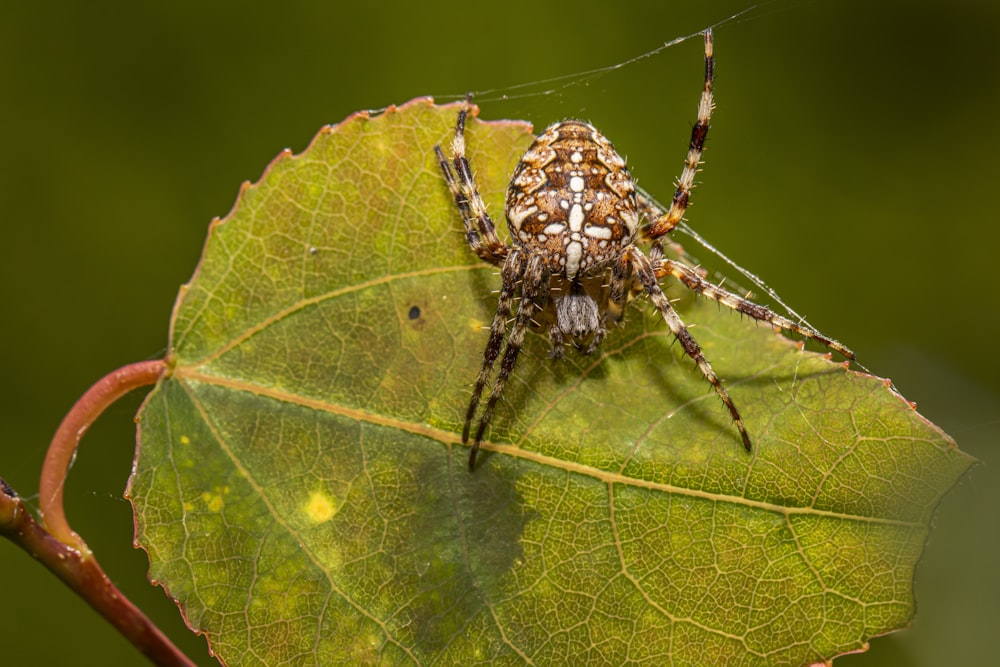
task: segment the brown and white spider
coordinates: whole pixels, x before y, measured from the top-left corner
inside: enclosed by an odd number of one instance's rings
[[[596,350],[605,337],[608,325],[619,321],[628,302],[642,293],[648,296],[677,340],[714,389],[730,413],[748,452],[752,444],[739,412],[698,345],[660,287],[658,280],[670,274],[694,291],[750,317],[821,342],[853,361],[855,353],[814,329],[781,316],[704,279],[699,271],[680,261],[664,257],[662,240],[683,218],[700,164],[713,106],[713,38],[710,29],[704,33],[705,80],[688,152],[669,210],[664,214],[653,202],[637,192],[624,160],[598,130],[583,121],[569,120],[553,124],[531,144],[514,171],[506,194],[505,213],[513,244],[502,242],[481,198],[466,154],[464,132],[470,101],[468,96],[457,116],[451,166],[439,146],[435,146],[436,156],[463,220],[466,239],[472,250],[484,261],[500,267],[502,284],[482,363],[466,415],[462,439],[466,444],[480,401],[501,350],[515,297],[520,293],[520,302],[503,353],[498,373],[478,425],[468,461],[473,471],[478,448],[518,357],[529,325],[549,331],[552,358],[561,358],[566,341],[588,355]],[[639,238],[650,243],[647,256],[635,244]]]

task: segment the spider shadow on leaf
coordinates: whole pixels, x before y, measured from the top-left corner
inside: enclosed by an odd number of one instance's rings
[[[455,629],[463,627],[479,616],[490,601],[503,597],[503,592],[495,587],[525,559],[522,543],[526,527],[539,513],[518,493],[516,469],[506,468],[493,475],[470,475],[466,472],[464,449],[458,448],[450,458],[439,457],[435,447],[409,452],[414,472],[413,495],[406,499],[416,510],[399,521],[399,549],[395,550],[396,586],[417,591],[394,613],[399,631],[424,650],[439,651],[453,641]]]

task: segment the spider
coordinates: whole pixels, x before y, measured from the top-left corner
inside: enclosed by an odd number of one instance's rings
[[[696,268],[664,256],[663,239],[683,219],[701,160],[713,105],[713,37],[710,29],[704,32],[705,75],[696,122],[692,129],[687,156],[669,209],[664,214],[650,198],[638,193],[623,158],[594,126],[575,119],[552,124],[534,141],[515,168],[506,194],[505,213],[512,244],[502,242],[481,198],[466,153],[464,130],[472,96],[467,96],[459,112],[454,133],[451,165],[438,145],[433,149],[461,217],[468,246],[485,262],[500,267],[501,285],[499,300],[465,419],[462,442],[468,444],[471,427],[498,357],[500,367],[476,429],[469,456],[471,472],[486,429],[516,363],[528,327],[547,330],[553,359],[561,358],[568,342],[586,355],[596,351],[605,337],[608,326],[619,322],[629,301],[643,294],[648,297],[687,356],[691,358],[727,408],[748,453],[752,444],[742,417],[715,371],[658,284],[660,279],[671,275],[691,290],[752,318],[815,340],[853,361],[856,357],[850,349],[810,327],[791,320],[707,281]],[[509,335],[506,328],[517,296],[521,296]],[[639,240],[651,244],[644,254],[635,243]]]

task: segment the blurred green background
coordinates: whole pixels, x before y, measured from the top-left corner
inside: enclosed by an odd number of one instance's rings
[[[197,262],[210,218],[228,212],[242,180],[255,180],[282,147],[302,150],[319,128],[360,109],[381,107],[417,96],[489,89],[614,64],[744,9],[745,2],[544,3],[509,0],[501,4],[287,2],[260,9],[250,3],[122,2],[5,3],[0,12],[0,210],[4,224],[3,297],[0,475],[25,496],[37,493],[37,476],[49,438],[74,399],[103,374],[126,363],[163,356],[172,301]],[[902,2],[773,2],[716,31],[717,103],[705,168],[688,219],[693,226],[745,266],[759,274],[813,324],[853,347],[869,370],[886,377],[967,450],[984,461],[944,503],[917,578],[919,610],[913,629],[874,641],[870,653],[837,661],[845,666],[995,664],[1000,611],[1000,478],[994,465],[1000,428],[997,250],[1000,245],[997,193],[1000,164],[1000,4],[992,0]],[[634,65],[550,95],[482,102],[484,118],[526,118],[541,126],[566,116],[590,119],[617,143],[643,187],[667,199],[683,158],[701,79],[700,43],[695,39]],[[201,664],[212,665],[203,640],[187,632],[173,603],[146,582],[146,553],[132,549],[131,507],[121,496],[130,468],[138,394],[114,407],[88,435],[65,492],[69,516],[114,580]],[[0,543],[0,660],[3,664],[142,663],[142,657],[57,581],[9,543]]]

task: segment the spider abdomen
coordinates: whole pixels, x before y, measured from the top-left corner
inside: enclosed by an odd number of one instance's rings
[[[552,125],[532,144],[516,168],[507,192],[505,211],[510,231],[515,243],[542,255],[549,271],[563,274],[569,281],[605,270],[632,243],[638,223],[638,209],[634,185],[624,160],[605,137],[592,126],[581,121],[569,120]]]

